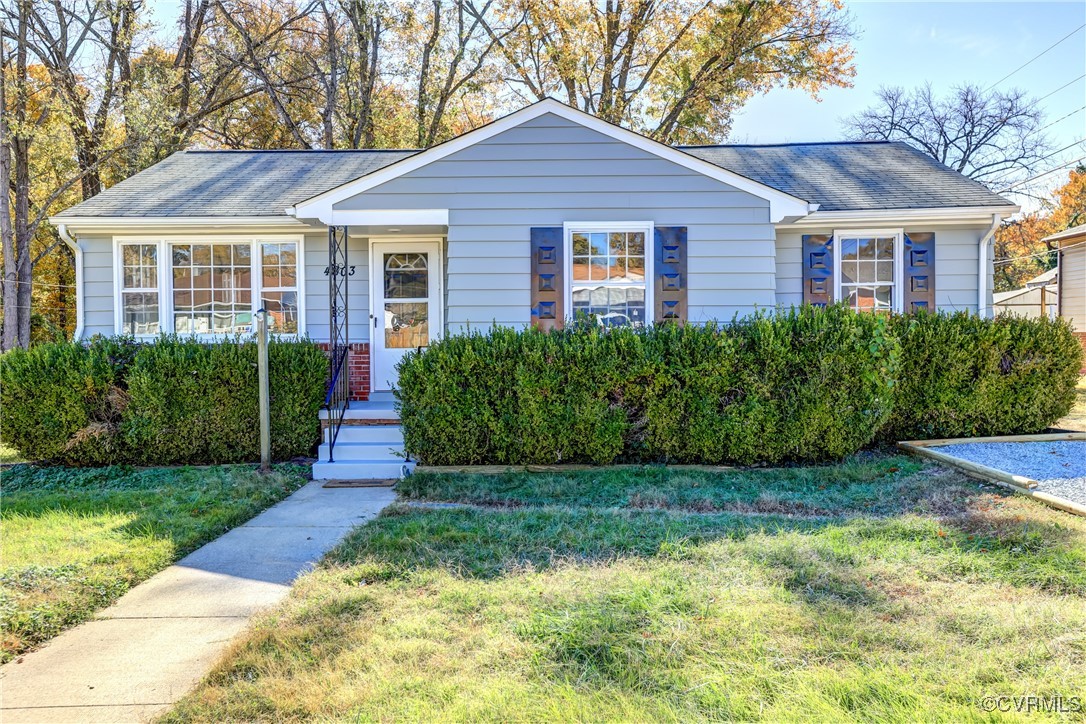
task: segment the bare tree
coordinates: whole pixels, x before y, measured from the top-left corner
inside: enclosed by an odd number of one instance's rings
[[[850,137],[861,140],[886,140],[906,142],[947,166],[980,182],[1006,181],[1009,175],[1030,173],[1051,153],[1051,144],[1042,132],[1044,113],[1020,90],[1001,91],[984,89],[970,84],[957,87],[945,97],[937,97],[928,84],[910,91],[897,87],[884,87],[879,90],[877,104],[844,120],[845,129]]]
[[[340,0],[340,8],[348,20],[352,52],[346,53],[345,68],[346,87],[344,91],[344,101],[340,107],[350,148],[370,148],[375,145],[376,133],[374,118],[376,84],[380,76],[381,42],[385,24],[381,9],[366,0]]]

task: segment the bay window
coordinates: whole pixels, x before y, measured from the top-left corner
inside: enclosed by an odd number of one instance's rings
[[[569,261],[569,291],[567,307],[574,319],[585,317],[602,326],[644,326],[652,317],[651,290],[652,224],[592,223],[590,224],[566,224],[566,257]]]
[[[207,238],[179,238],[173,239],[118,241],[118,264],[122,281],[118,306],[118,332],[138,336],[169,332],[185,335],[224,336],[247,333],[252,330],[254,313],[262,307],[267,311],[270,331],[282,334],[298,334],[300,326],[300,239]]]

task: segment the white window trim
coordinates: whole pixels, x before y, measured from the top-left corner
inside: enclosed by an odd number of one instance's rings
[[[841,255],[842,245],[841,240],[847,238],[882,236],[894,236],[894,263],[892,313],[900,313],[903,307],[904,297],[903,283],[904,279],[904,228],[883,228],[881,229],[842,229],[833,231],[833,302],[845,302],[847,298],[842,292]]]
[[[252,249],[252,310],[254,314],[258,311],[263,290],[259,248],[260,242],[297,242],[296,264],[299,330],[297,334],[281,333],[276,336],[287,339],[303,337],[306,333],[305,289],[305,258],[304,235],[294,234],[213,235],[201,234],[137,236],[113,236],[114,284],[114,330],[117,335],[123,334],[123,261],[121,246],[128,244],[156,244],[158,249],[158,285],[160,326],[160,334],[173,334],[173,288],[169,249],[170,245],[186,243],[193,244],[219,243],[248,244]],[[220,341],[234,337],[230,334],[207,333],[178,333],[184,336],[207,341]],[[148,340],[153,339],[159,335],[137,335],[135,339]]]
[[[646,326],[653,324],[655,320],[654,294],[655,282],[654,260],[655,256],[655,229],[653,221],[623,222],[567,222],[563,223],[564,239],[564,276],[567,281],[564,285],[564,305],[566,320],[573,319],[573,267],[572,234],[576,232],[594,232],[605,231],[628,232],[643,232],[645,236],[645,304]],[[630,284],[626,286],[637,286]]]

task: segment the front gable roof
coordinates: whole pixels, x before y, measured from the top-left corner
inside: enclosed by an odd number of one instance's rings
[[[340,202],[546,114],[552,114],[744,191],[769,202],[771,220],[776,222],[786,217],[803,217],[814,209],[807,201],[690,154],[602,120],[553,99],[547,98],[462,135],[394,163],[386,167],[295,204],[287,209],[287,213],[300,219],[318,219],[327,224],[334,224],[334,205]]]

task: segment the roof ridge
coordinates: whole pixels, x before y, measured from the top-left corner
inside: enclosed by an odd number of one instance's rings
[[[185,149],[180,153],[191,154],[281,154],[296,153],[300,154],[321,153],[418,153],[422,149]]]
[[[755,148],[778,147],[813,146],[852,145],[898,144],[904,142],[893,140],[838,140],[836,141],[812,141],[802,142],[768,143],[763,144],[755,143],[715,144],[683,145],[678,145],[673,147],[680,149],[727,148]]]

